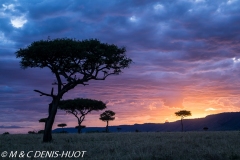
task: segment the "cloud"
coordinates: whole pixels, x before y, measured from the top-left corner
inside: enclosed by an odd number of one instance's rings
[[[0,93],[4,93],[2,94],[7,93],[9,93],[10,91],[10,93],[14,91],[13,88],[12,88],[8,86],[0,86]]]
[[[0,7],[0,15],[8,21],[9,21],[11,22],[10,23],[13,27],[18,28],[22,28],[28,21],[25,14],[26,14],[21,8],[21,4],[14,2],[9,4],[4,4],[3,2],[2,6],[2,10]],[[10,22],[8,22],[6,22],[8,23]]]
[[[26,22],[27,24],[27,18],[26,20],[25,16],[20,16],[22,17],[12,17],[11,20],[11,25],[12,23],[13,27],[18,28],[24,27],[23,26]]]
[[[11,129],[22,128],[24,127],[18,126],[0,126],[0,128],[7,129]]]
[[[207,111],[213,111],[218,110],[213,108],[208,108],[204,110]]]
[[[15,11],[15,5],[14,4],[10,4],[8,5],[2,4],[3,10],[5,11],[6,10]]]

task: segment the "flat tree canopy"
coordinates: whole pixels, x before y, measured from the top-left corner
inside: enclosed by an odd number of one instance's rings
[[[58,127],[63,127],[68,126],[64,123],[60,123],[62,124],[58,124]]]
[[[91,99],[79,98],[75,98],[77,99],[62,100],[60,101],[59,106],[60,109],[64,110],[69,113],[74,112],[76,113],[79,112],[78,114],[86,114],[94,110],[96,111],[105,109],[106,108],[106,104],[101,101]]]
[[[25,48],[19,49],[16,53],[16,57],[21,59],[20,64],[23,69],[36,67],[41,68],[49,68],[56,78],[57,91],[58,92],[54,93],[54,88],[51,89],[50,94],[42,91],[36,90],[33,91],[40,93],[40,96],[47,96],[52,97],[52,101],[49,106],[49,115],[45,125],[44,135],[43,138],[43,142],[49,142],[52,140],[52,136],[51,132],[58,106],[59,103],[65,93],[74,88],[79,84],[83,85],[87,85],[87,82],[91,80],[104,80],[110,75],[117,75],[122,72],[122,69],[129,67],[132,61],[130,58],[126,57],[126,49],[123,47],[119,47],[113,44],[109,44],[103,43],[95,39],[83,40],[81,41],[73,39],[65,38],[60,39],[48,40],[42,40],[34,42]]]
[[[115,112],[111,111],[112,110],[108,110],[106,111],[101,114],[99,119],[103,121],[111,121],[115,119],[114,114],[115,116]]]
[[[184,117],[191,116],[191,111],[183,110],[179,110],[181,111],[175,112],[175,115],[181,117],[183,120]]]
[[[126,57],[125,52],[126,52],[125,47],[119,48],[115,45],[110,45],[102,43],[95,39],[85,40],[81,41],[70,39],[57,39],[53,40],[41,41],[34,42],[29,46],[25,49],[21,49],[16,52],[18,58],[22,58],[20,63],[22,68],[31,68],[35,67],[44,68],[46,67],[51,69],[52,72],[60,76],[65,77],[68,82],[73,82],[83,84],[91,79],[100,80],[104,80],[108,75],[121,73],[122,69],[128,67],[132,60]],[[101,76],[98,72],[102,72]],[[75,74],[79,74],[78,76]],[[60,84],[63,85],[63,83]]]
[[[47,118],[42,118],[38,121],[41,123],[44,122],[44,124],[47,120]]]

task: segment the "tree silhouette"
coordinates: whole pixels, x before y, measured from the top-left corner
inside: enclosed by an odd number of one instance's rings
[[[63,134],[64,132],[64,128],[63,127],[67,126],[67,124],[63,123],[59,124],[58,123],[58,127],[62,127],[62,132]]]
[[[181,117],[181,121],[182,131],[183,133],[183,118],[189,116],[191,116],[191,112],[186,110],[181,110],[177,112],[175,112],[175,114],[176,116]]]
[[[44,132],[44,130],[40,130],[36,133],[41,134],[45,133]]]
[[[47,120],[47,118],[41,118],[39,121],[39,123],[45,123]]]
[[[118,133],[121,129],[119,126],[117,129]]]
[[[208,129],[208,127],[204,127],[203,130],[207,131]]]
[[[125,52],[126,52],[125,47],[119,48],[115,45],[110,45],[99,41],[95,39],[85,40],[79,41],[79,40],[63,38],[63,39],[46,40],[42,40],[34,42],[30,45],[23,49],[19,49],[16,53],[16,57],[21,59],[20,64],[23,69],[30,68],[49,68],[56,78],[56,82],[52,83],[56,86],[58,92],[54,93],[54,86],[49,93],[43,92],[38,90],[34,90],[35,92],[40,93],[40,96],[49,96],[52,100],[49,106],[48,113],[49,113],[48,118],[46,122],[43,138],[43,142],[50,142],[52,139],[52,128],[57,111],[58,106],[60,101],[65,93],[74,88],[78,85],[88,85],[87,82],[91,80],[105,80],[108,76],[113,75],[117,75],[121,73],[123,69],[129,67],[132,61],[130,58],[127,58]]]
[[[36,132],[34,131],[28,131],[28,134],[36,134]]]
[[[106,108],[106,104],[101,101],[89,99],[77,98],[78,99],[63,100],[59,103],[59,107],[61,110],[65,110],[66,112],[74,115],[78,120],[78,133],[81,133],[81,124],[84,120],[86,115],[92,111],[97,111],[102,110]]]
[[[109,132],[108,127],[108,122],[113,120],[116,118],[114,117],[115,113],[113,111],[109,110],[106,111],[101,114],[99,119],[103,121],[107,122],[106,128],[106,132]]]
[[[84,125],[80,125],[79,127],[79,125],[74,128],[78,129],[78,133],[81,133],[81,131],[84,127],[85,128],[87,127]]]
[[[39,121],[39,123],[44,123],[45,125],[44,124],[45,128],[44,126],[45,129],[46,127],[47,118],[41,118]],[[44,131],[44,130],[43,129],[43,131]]]

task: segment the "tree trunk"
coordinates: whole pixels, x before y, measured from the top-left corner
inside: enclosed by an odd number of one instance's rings
[[[59,101],[60,100],[53,100],[52,103],[49,104],[49,114],[48,118],[46,122],[45,129],[44,128],[43,142],[51,142],[52,140],[52,128],[55,118],[56,112],[57,114],[57,109]]]
[[[107,120],[106,132],[108,132],[108,122]]]
[[[78,134],[82,133],[81,132],[81,124],[79,119],[78,121]]]
[[[181,119],[182,132],[183,132],[183,119]]]

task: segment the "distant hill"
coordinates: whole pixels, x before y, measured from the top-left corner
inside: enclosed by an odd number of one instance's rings
[[[184,119],[183,121],[184,127],[184,131],[202,131],[204,127],[208,127],[208,131],[223,131],[240,130],[240,112],[230,112],[226,113],[223,113],[206,116],[205,118],[189,119]],[[112,132],[118,132],[117,128],[121,128],[120,132],[134,132],[137,130],[143,132],[170,132],[181,131],[181,123],[179,119],[178,121],[165,123],[149,123],[141,124],[127,125],[113,126],[109,126],[109,131]],[[101,132],[105,131],[105,127],[87,127],[83,129],[82,128],[82,132]],[[64,128],[64,130],[70,133],[77,133],[77,129],[73,128]],[[62,128],[58,128],[52,131],[54,133],[62,131]]]

